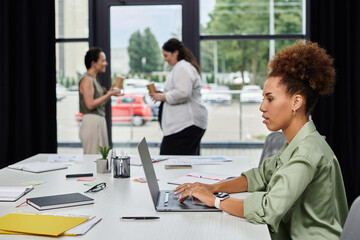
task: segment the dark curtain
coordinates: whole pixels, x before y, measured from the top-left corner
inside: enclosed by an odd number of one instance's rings
[[[0,123],[0,164],[1,168],[24,159],[38,153],[55,153],[57,149],[56,115],[55,70],[55,9],[53,0],[39,0],[35,1],[21,0],[1,0],[0,5],[0,97],[0,110],[1,114]]]
[[[311,27],[310,36],[311,40],[317,42],[326,49],[333,58],[337,74],[337,81],[334,94],[328,97],[321,98],[315,110],[313,116],[314,121],[320,133],[326,136],[328,142],[334,151],[340,163],[342,171],[349,204],[360,194],[360,104],[360,82],[360,16],[359,12],[360,8],[360,1],[356,0],[346,0],[342,1],[334,0],[317,0],[315,1],[310,1],[310,7]]]

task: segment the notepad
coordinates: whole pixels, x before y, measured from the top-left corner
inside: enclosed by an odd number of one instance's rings
[[[20,170],[37,173],[62,169],[66,169],[68,167],[62,163],[58,163],[40,162],[31,162],[29,163],[19,163],[11,165],[8,166],[8,168]]]
[[[47,196],[32,198],[28,198],[27,201],[28,204],[39,210],[45,210],[59,208],[69,207],[82,205],[93,204],[95,200],[91,198],[84,195],[80,193],[69,193],[71,194],[66,194]]]
[[[0,229],[4,231],[9,231],[9,233],[16,234],[20,233],[23,234],[32,234],[54,236],[58,236],[63,233],[71,229],[88,220],[88,218],[84,217],[71,217],[63,216],[47,215],[32,213],[19,212],[15,212],[6,215],[0,218]]]
[[[32,186],[16,186],[12,187],[8,186],[0,186],[0,201],[16,201],[21,197],[27,193],[34,189],[34,187]]]

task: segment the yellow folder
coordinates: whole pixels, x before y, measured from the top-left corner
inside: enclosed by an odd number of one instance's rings
[[[71,229],[88,220],[88,218],[84,217],[74,217],[62,216],[48,215],[32,213],[18,212],[14,212],[1,217],[0,218],[0,233],[17,234],[15,233],[28,234],[46,235],[53,236],[58,236],[68,230]]]

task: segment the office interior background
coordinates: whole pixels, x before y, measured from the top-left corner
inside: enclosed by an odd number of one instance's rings
[[[137,7],[147,8],[140,14],[148,14],[159,8],[163,11],[159,14],[175,18],[170,23],[175,24],[166,28],[167,21],[163,21],[164,26],[157,24],[160,30],[166,30],[168,35],[160,36],[156,29],[135,29],[131,34],[140,36],[155,36],[160,47],[169,35],[178,37],[185,43],[199,60],[205,79],[211,82],[227,85],[234,89],[238,87],[234,82],[225,82],[224,73],[239,73],[243,84],[247,75],[252,83],[261,86],[266,77],[266,65],[262,62],[267,62],[276,51],[298,39],[308,39],[319,43],[334,59],[334,63],[337,73],[337,83],[333,95],[321,98],[312,117],[320,133],[324,135],[338,158],[341,166],[349,203],[353,201],[360,193],[360,179],[357,175],[360,171],[360,110],[358,95],[360,88],[360,48],[358,44],[360,40],[360,2],[353,0],[259,0],[255,1],[241,0],[236,1],[220,0],[147,0],[108,0],[104,1],[88,0],[78,0],[72,1],[60,0],[48,1],[6,0],[0,2],[0,70],[1,96],[0,100],[1,118],[0,151],[1,157],[0,168],[39,153],[56,153],[59,145],[64,144],[63,140],[59,141],[59,132],[66,132],[66,128],[62,128],[57,109],[56,84],[72,85],[83,70],[83,55],[90,46],[101,46],[107,54],[110,65],[106,72],[99,77],[103,85],[109,87],[115,75],[137,74],[119,66],[129,66],[130,59],[125,53],[129,46],[115,45],[116,33],[111,30],[117,21],[124,32],[127,25],[131,26],[141,20],[136,17]],[[110,140],[114,140],[111,121],[111,105],[107,104],[107,118]],[[241,147],[243,142],[261,143],[261,141],[242,138],[231,140],[232,146]],[[135,9],[135,17],[115,19],[111,17],[125,15],[131,9]],[[157,71],[157,82],[166,72],[166,66],[159,65]],[[256,50],[258,58],[254,56],[254,52],[248,53],[243,49]],[[137,139],[124,139],[124,142],[136,142]],[[142,63],[151,63],[149,59],[142,58]],[[148,74],[144,74],[143,78],[154,79]],[[229,44],[234,51],[225,51]],[[121,11],[126,6],[128,11]]]

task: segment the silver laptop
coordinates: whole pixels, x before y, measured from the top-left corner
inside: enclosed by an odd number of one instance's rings
[[[186,211],[191,212],[209,212],[213,211],[215,212],[222,211],[214,207],[209,207],[197,200],[190,197],[182,203],[177,202],[180,195],[174,195],[173,190],[159,190],[159,186],[157,180],[146,140],[144,137],[138,146],[138,150],[147,181],[148,185],[155,208],[158,211],[175,211],[182,212]]]

